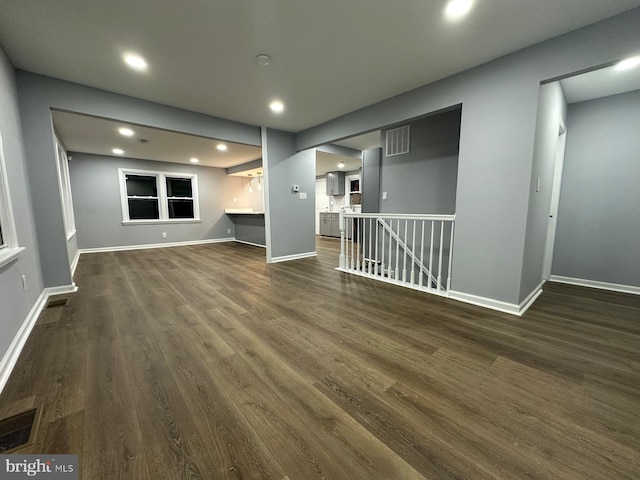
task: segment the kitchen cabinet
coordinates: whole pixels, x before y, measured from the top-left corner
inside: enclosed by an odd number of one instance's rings
[[[326,194],[329,196],[341,196],[345,194],[345,173],[340,171],[334,172],[328,172],[326,175]]]
[[[339,212],[320,212],[320,225],[319,232],[321,236],[340,237],[339,220]]]

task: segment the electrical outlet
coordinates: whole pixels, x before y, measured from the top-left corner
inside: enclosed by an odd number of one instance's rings
[[[230,234],[231,234],[232,230],[229,228],[228,230],[227,228],[227,233]]]
[[[166,232],[162,232],[162,238],[167,238],[167,234]]]
[[[22,275],[22,283],[23,291],[26,292],[27,290],[27,280],[26,275]]]

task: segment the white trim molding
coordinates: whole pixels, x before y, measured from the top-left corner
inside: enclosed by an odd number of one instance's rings
[[[73,293],[77,291],[78,287],[73,283],[70,285],[45,288],[39,296],[26,317],[12,341],[6,353],[0,362],[0,394],[2,392],[33,329],[41,313],[46,306],[49,298],[54,295]]]
[[[636,286],[618,284],[606,282],[584,279],[554,275],[551,275],[550,280],[551,282],[568,284],[599,289],[631,294],[640,295],[640,287]]]
[[[75,274],[75,270],[76,270],[80,255],[81,251],[78,249],[77,248],[73,259],[71,265],[71,273],[72,279]]]
[[[102,247],[95,248],[79,249],[79,254],[90,253],[95,253],[121,251],[136,250],[173,247],[186,246],[205,244],[231,242],[236,240],[232,237],[227,237],[225,238],[215,239],[197,240],[193,241],[171,242],[156,244],[150,244],[132,245],[124,246]]]
[[[542,288],[539,286],[519,304],[514,304],[493,299],[455,291],[450,291],[449,298],[463,302],[517,316],[522,316],[542,293]]]
[[[234,239],[235,242],[249,245],[266,249],[266,245],[263,245],[256,243],[242,240]]]
[[[314,252],[309,252],[298,254],[289,255],[276,257],[272,257],[267,263],[277,263],[295,260],[313,257],[317,257],[317,251],[312,251]]]

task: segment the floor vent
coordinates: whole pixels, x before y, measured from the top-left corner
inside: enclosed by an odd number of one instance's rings
[[[32,409],[13,416],[0,420],[0,454],[9,453],[13,451],[30,445],[34,440],[38,422],[38,409]]]
[[[50,299],[46,306],[46,308],[50,308],[64,306],[68,305],[69,300],[70,299],[66,297],[64,298],[56,298]]]

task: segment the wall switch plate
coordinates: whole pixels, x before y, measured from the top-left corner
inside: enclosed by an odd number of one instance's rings
[[[22,275],[22,281],[23,291],[26,292],[27,290],[27,280],[26,275]]]
[[[230,227],[228,230],[227,228],[227,233],[230,234],[231,234],[232,229],[231,231]]]
[[[541,181],[540,177],[537,177],[536,188],[536,192],[540,192],[541,182]]]
[[[383,200],[387,200],[388,198],[388,194],[387,192],[383,192],[382,194],[382,198]]]
[[[162,238],[167,238],[167,234],[166,232],[162,232]]]
[[[307,198],[307,193],[305,192],[300,192],[299,195],[299,199],[302,200],[306,200]]]

